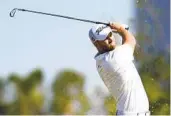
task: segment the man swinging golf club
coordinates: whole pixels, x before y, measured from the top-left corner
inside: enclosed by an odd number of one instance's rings
[[[110,23],[109,25],[105,23],[97,21],[93,21],[84,19],[82,19],[66,16],[42,12],[23,9],[14,8],[10,13],[11,18],[12,16],[13,18],[17,10],[19,11],[28,12],[46,15],[65,18],[79,21],[93,23],[98,24],[90,29],[89,34],[89,36],[92,42],[97,49],[98,51],[97,55],[95,57],[98,71],[105,84],[115,99],[117,103],[117,110],[116,114],[119,115],[132,115],[139,116],[141,115],[146,116],[150,115],[149,108],[149,104],[147,96],[142,83],[139,75],[132,61],[133,61],[134,57],[133,56],[134,50],[136,43],[136,41],[133,35],[122,25],[118,23]],[[113,34],[112,35],[112,30],[114,30],[121,35],[123,40],[123,44],[120,46],[116,46]]]
[[[101,24],[92,27],[89,31],[89,37],[95,47],[97,48],[98,52],[95,56],[97,70],[102,79],[112,95],[115,99],[117,104],[117,110],[116,115],[120,115],[143,116],[148,116],[150,115],[149,106],[149,102],[144,88],[141,79],[133,62],[134,58],[133,53],[134,55],[134,50],[136,43],[135,37],[119,23],[110,23],[109,26],[108,26]],[[122,38],[123,40],[122,45],[118,46],[116,46],[115,41],[115,39],[112,33],[112,30],[116,30]]]

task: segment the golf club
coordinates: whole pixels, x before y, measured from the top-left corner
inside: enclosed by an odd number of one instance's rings
[[[92,23],[99,24],[103,24],[107,26],[109,26],[109,23],[107,23],[96,21],[89,20],[76,18],[67,16],[54,14],[41,12],[37,11],[30,10],[24,9],[14,8],[10,13],[10,17],[14,17],[17,10],[19,11],[28,12],[35,13],[39,14],[52,16],[64,18],[69,19],[75,20],[79,21]],[[123,25],[125,28],[125,29],[129,30],[129,27],[128,26],[123,24]]]

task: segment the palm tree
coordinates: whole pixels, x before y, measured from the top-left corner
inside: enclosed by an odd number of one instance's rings
[[[87,97],[85,93],[84,92],[84,77],[80,74],[74,71],[70,70],[63,70],[65,71],[61,71],[56,77],[56,79],[54,82],[52,86],[53,95],[52,106],[51,104],[51,109],[54,114],[61,114],[59,115],[66,114],[83,114],[89,109],[89,105]]]
[[[39,69],[35,69],[28,75],[25,78],[18,75],[14,73],[9,76],[9,82],[13,83],[15,85],[16,93],[16,98],[13,103],[12,102],[9,108],[9,114],[20,114],[24,115],[35,114],[40,114],[43,106],[44,100],[44,98],[42,94],[38,89],[43,79],[43,74],[41,70]]]

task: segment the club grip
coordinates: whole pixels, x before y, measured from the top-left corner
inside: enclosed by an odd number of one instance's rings
[[[129,30],[129,26],[125,24],[122,24],[123,27],[127,30]]]
[[[122,28],[123,27],[127,30],[129,30],[129,26],[125,24],[122,24]],[[117,33],[117,30],[113,29],[111,30],[115,33]]]

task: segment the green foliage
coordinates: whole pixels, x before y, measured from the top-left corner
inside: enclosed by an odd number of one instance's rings
[[[53,84],[52,87],[53,92],[54,96],[51,108],[52,112],[54,112],[56,114],[83,114],[89,109],[89,105],[88,102],[87,97],[83,91],[84,87],[84,77],[80,74],[74,71],[70,70],[63,70],[65,71],[61,71],[56,77],[56,79]],[[72,102],[73,100],[77,100],[81,105],[81,110],[76,112],[73,112]]]
[[[82,74],[72,70],[65,69],[58,73],[55,78],[51,86],[52,88],[52,94],[53,94],[52,98],[48,104],[48,108],[49,110],[45,113],[49,114],[62,115],[62,114],[71,115],[81,115],[86,114],[91,107],[88,97],[84,91],[85,81],[84,77]],[[140,63],[139,72],[141,76],[143,84],[147,93],[150,103],[150,110],[153,115],[169,115],[170,111],[170,87],[169,89],[170,81],[169,75],[170,71],[169,64],[163,56],[158,56],[149,55],[144,52],[140,57],[136,57]],[[25,115],[38,115],[44,113],[43,108],[46,99],[44,94],[40,91],[41,85],[43,81],[43,72],[39,69],[35,69],[25,76],[18,75],[17,73],[13,73],[8,76],[8,83],[13,83],[15,86],[16,94],[15,92],[16,97],[10,102],[6,104],[1,98],[0,107],[0,113],[9,115],[13,114],[18,115],[20,114]],[[115,115],[116,111],[116,103],[113,97],[110,95],[104,99],[104,107],[108,115]],[[3,78],[0,81],[0,86],[2,91],[5,85]],[[4,92],[0,92],[3,96]],[[146,58],[148,55],[150,58]]]
[[[105,98],[104,105],[108,113],[108,115],[115,115],[116,113],[116,103],[113,97],[112,96],[108,96]]]
[[[16,100],[10,104],[9,103],[8,114],[14,114],[18,115],[19,114],[26,115],[37,114],[41,113],[42,105],[43,107],[44,98],[41,92],[40,93],[38,89],[37,91],[37,88],[42,81],[43,77],[42,71],[40,69],[36,69],[31,72],[25,78],[22,76],[17,75],[19,74],[13,73],[8,77],[9,81],[10,82],[14,84],[16,88]]]
[[[151,77],[147,75],[142,75],[142,80],[143,78],[142,82],[143,81],[145,89],[147,93],[149,100],[150,101],[156,101],[160,99],[160,98],[164,98],[165,96],[165,95],[160,87],[159,83],[152,77]]]
[[[150,102],[150,110],[152,115],[168,115],[170,111],[170,72],[170,67],[167,58],[162,54],[154,52],[149,54],[148,52],[144,52],[143,54],[139,54],[142,56],[138,56],[138,54],[136,57],[141,65],[140,64],[139,72],[141,77]],[[145,43],[141,43],[142,45],[144,44],[148,44],[147,42],[143,41]],[[143,37],[143,36],[144,35],[140,36]]]

